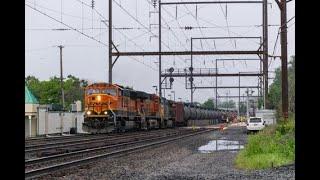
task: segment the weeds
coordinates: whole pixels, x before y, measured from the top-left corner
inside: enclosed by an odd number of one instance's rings
[[[287,122],[281,121],[276,125],[272,125],[267,127],[260,132],[254,135],[249,135],[248,142],[245,146],[245,148],[240,151],[235,161],[236,167],[242,169],[260,169],[274,167],[292,163],[295,161],[295,122],[294,118],[290,118]]]

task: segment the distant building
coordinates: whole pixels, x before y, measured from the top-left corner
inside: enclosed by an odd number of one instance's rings
[[[257,110],[256,113],[256,117],[260,117],[263,118],[264,122],[265,120],[267,125],[276,124],[277,122],[275,114],[276,114],[276,110],[266,109],[262,109],[264,110]]]
[[[37,118],[37,109],[39,106],[39,102],[28,88],[29,87],[25,86],[25,137],[33,137],[37,135],[38,119]]]

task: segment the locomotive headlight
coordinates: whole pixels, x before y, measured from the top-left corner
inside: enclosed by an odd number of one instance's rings
[[[91,111],[87,111],[87,115],[90,115],[91,113]]]
[[[108,113],[109,112],[105,111],[104,114],[107,115]]]
[[[97,97],[97,101],[101,101],[101,96],[99,94]]]

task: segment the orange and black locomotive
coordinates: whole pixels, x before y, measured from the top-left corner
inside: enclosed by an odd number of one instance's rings
[[[171,101],[164,98],[161,98],[155,94],[150,94],[142,91],[138,91],[115,84],[103,83],[95,83],[85,87],[85,111],[83,127],[84,131],[92,133],[103,133],[115,131],[123,131],[131,129],[143,129],[164,128],[182,125],[182,126],[187,125],[187,120],[221,120],[222,114],[219,110],[207,109],[184,103]]]

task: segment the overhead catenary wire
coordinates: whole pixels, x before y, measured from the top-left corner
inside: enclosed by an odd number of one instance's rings
[[[143,51],[144,49],[137,45],[135,42],[122,32],[120,31],[119,31],[122,35],[126,37],[129,41],[133,42],[136,46],[137,47],[141,48]],[[148,67],[154,70],[157,70],[153,68],[153,67],[142,62],[133,57],[129,57],[132,59],[142,64],[143,64]],[[100,16],[101,17],[104,19],[105,19],[97,10],[96,11]],[[106,21],[102,21],[105,22],[105,23],[108,27],[108,25]],[[131,17],[135,18],[132,16],[131,16]],[[143,26],[145,27],[144,24]],[[78,1],[80,0],[76,0]]]
[[[276,49],[278,42],[279,36],[281,33],[281,26],[280,28],[279,26],[277,35],[276,40],[274,46],[272,55],[273,59],[273,61],[276,57],[275,58]],[[292,20],[296,17],[294,16],[290,18],[286,23],[286,25]],[[268,66],[268,70],[269,69],[272,63],[272,58]],[[291,27],[293,24],[294,26],[294,23],[292,24],[291,25],[287,27],[287,29]]]
[[[224,14],[222,6],[219,2],[220,8],[225,18],[226,24],[228,34],[229,38],[231,35],[230,34],[230,30],[228,21],[227,16],[227,3],[226,6],[226,11]],[[230,38],[230,40],[232,46],[232,41]]]
[[[190,12],[190,14],[195,20],[198,26],[200,26],[199,22],[198,21],[196,16],[194,15],[193,14],[184,3],[184,8],[185,6],[186,10]],[[202,29],[199,29],[200,33],[201,33],[202,37],[205,37],[204,32],[203,34]],[[206,44],[207,42],[208,47],[210,47],[209,43],[205,40]],[[203,51],[202,43],[201,46],[201,47]]]
[[[37,4],[36,6],[33,5],[33,7],[35,7],[37,9],[44,9],[55,13],[61,15],[70,17],[88,21],[92,21],[92,19],[90,18],[88,18],[80,16],[73,15],[59,11],[46,7],[45,7],[41,5]],[[31,5],[32,4],[33,4],[33,3],[29,1],[25,1],[27,2]],[[99,19],[94,19],[95,21],[99,21]]]
[[[163,27],[163,28],[167,28],[171,30],[170,31],[175,32],[173,31],[172,30],[172,29],[176,28],[176,29],[180,28],[178,29],[184,29],[184,27],[171,27],[168,25],[167,27]],[[203,29],[208,28],[220,28],[223,26],[219,27],[210,27],[198,26],[196,27],[192,27],[195,28]],[[128,28],[119,29],[117,30],[122,30],[137,29],[144,29],[146,28],[134,27],[132,28]],[[142,33],[142,36],[148,34],[146,33],[150,33],[147,31],[146,32],[145,31],[143,35]],[[104,28],[98,28],[96,29],[100,29],[100,31],[99,35],[101,35],[101,30]],[[75,30],[71,28],[70,28],[69,30]],[[137,18],[137,13],[135,17]],[[121,6],[121,2],[120,0],[120,4]],[[195,17],[198,18],[198,16]],[[104,20],[106,19],[104,18],[103,18]],[[100,24],[101,26],[101,21]],[[111,28],[114,29],[116,28]],[[96,36],[91,36],[94,37]],[[104,31],[103,33],[105,33]],[[163,43],[162,41],[161,43]],[[119,45],[118,43],[117,45]],[[172,45],[171,43],[170,45]],[[61,12],[62,14],[62,11]],[[228,26],[227,27],[228,29]],[[93,30],[93,27],[92,28]],[[131,39],[132,41],[132,38]]]
[[[103,20],[99,22],[103,22],[108,28],[109,25],[107,24],[108,20],[106,20],[106,18],[97,10],[92,6],[90,6],[90,5],[83,2],[79,0],[75,0],[78,1],[80,3],[82,3],[89,7],[90,8],[92,8]],[[138,47],[144,51],[146,51],[138,45],[132,40],[134,39],[129,38],[127,35],[115,28],[114,27],[113,25],[113,29],[118,30],[118,32],[131,42],[136,46],[134,47]],[[141,62],[135,58],[130,58],[132,59],[149,67],[150,69],[150,65],[148,65],[143,62]],[[145,33],[142,34],[136,37],[142,37],[140,36],[147,34]]]
[[[62,24],[75,31],[87,37],[88,38],[89,38],[105,46],[109,46],[108,45],[88,35],[82,32],[76,28],[73,27],[63,22],[62,22],[55,18],[35,8],[27,4],[24,4],[28,7],[44,15],[53,20]]]

